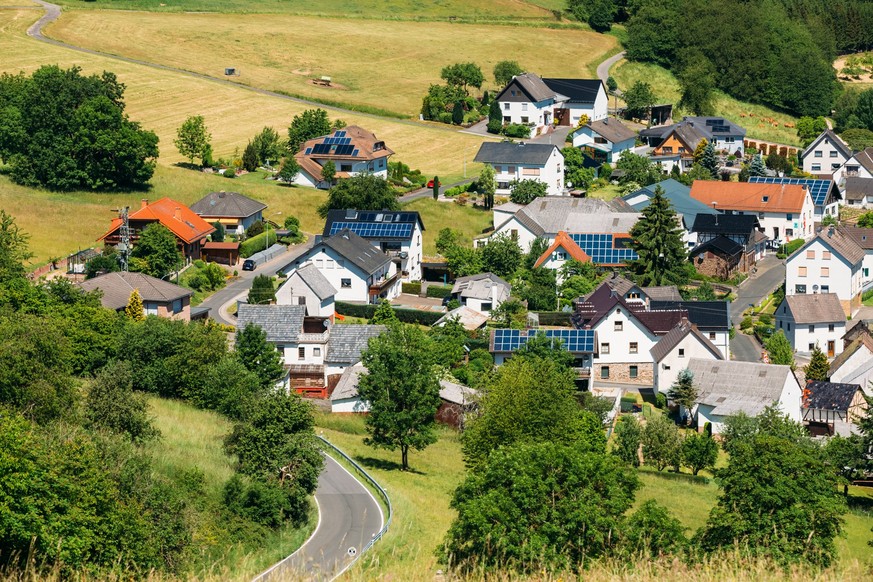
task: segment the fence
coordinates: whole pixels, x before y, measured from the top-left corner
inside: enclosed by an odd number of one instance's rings
[[[57,270],[66,270],[65,272],[71,273],[75,272],[80,273],[84,272],[84,263],[96,256],[100,254],[100,251],[94,248],[90,248],[68,255],[67,257],[59,259],[39,267],[30,272],[29,276],[34,280],[51,272]]]

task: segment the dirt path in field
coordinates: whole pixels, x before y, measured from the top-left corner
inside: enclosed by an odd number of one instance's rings
[[[263,95],[306,105],[373,119],[388,120],[395,123],[418,127],[425,127],[448,132],[457,132],[455,128],[448,126],[444,127],[434,124],[425,124],[415,121],[382,116],[324,104],[317,101],[288,96],[277,92],[250,86],[228,80],[173,67],[103,52],[73,45],[50,38],[43,34],[44,27],[58,19],[61,14],[61,7],[44,0],[33,0],[45,9],[46,13],[36,22],[27,29],[28,36],[42,42],[91,55],[112,59],[124,62],[172,72],[257,93]]]

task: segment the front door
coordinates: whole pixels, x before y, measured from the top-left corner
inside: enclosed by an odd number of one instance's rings
[[[555,118],[560,126],[570,126],[570,110],[565,108],[554,109]]]
[[[827,354],[829,358],[834,357],[835,353],[835,341],[833,340],[829,340],[827,346]]]

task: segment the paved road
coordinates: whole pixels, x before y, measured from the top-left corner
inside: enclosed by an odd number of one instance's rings
[[[743,312],[751,304],[758,304],[784,282],[785,276],[785,263],[771,254],[757,264],[757,273],[739,288],[737,299],[733,302],[731,312],[731,322],[737,329],[743,317]],[[738,330],[734,338],[729,342],[733,360],[756,362],[760,361],[762,348],[754,337],[745,335]]]
[[[331,457],[325,454],[325,467],[320,477],[315,496],[319,510],[319,522],[315,531],[300,549],[257,578],[256,582],[264,581],[295,580],[329,581],[337,577],[352,563],[354,555],[361,553],[364,547],[384,525],[384,517],[380,506],[370,491],[336,461]]]
[[[624,58],[626,53],[623,51],[605,60],[599,65],[596,70],[597,77],[605,84],[607,79],[609,76],[609,72],[612,66],[619,61]]]

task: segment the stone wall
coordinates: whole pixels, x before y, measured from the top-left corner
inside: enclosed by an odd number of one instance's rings
[[[611,363],[609,364],[594,364],[592,377],[595,384],[597,380],[650,386],[654,386],[654,371],[652,363]],[[637,366],[637,377],[631,379],[630,370],[631,366]],[[601,369],[608,366],[609,370],[609,377],[603,377]]]

